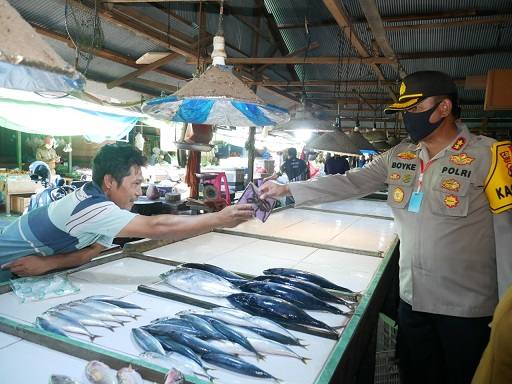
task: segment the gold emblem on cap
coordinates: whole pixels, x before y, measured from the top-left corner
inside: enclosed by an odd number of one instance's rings
[[[402,80],[402,84],[401,82],[399,93],[401,97],[405,92],[406,90],[406,86],[404,82]]]
[[[393,200],[398,203],[402,202],[404,198],[404,192],[401,188],[397,187],[393,190],[392,197],[393,195]]]

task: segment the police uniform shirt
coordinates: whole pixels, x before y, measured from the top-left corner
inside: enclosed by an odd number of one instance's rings
[[[483,188],[490,164],[490,148],[494,140],[486,137],[472,135],[465,126],[460,124],[454,141],[430,161],[426,148],[408,141],[404,141],[377,158],[365,168],[348,172],[344,175],[332,175],[305,182],[290,184],[289,188],[298,206],[364,196],[388,185],[388,203],[392,208],[400,241],[400,297],[418,311],[464,317],[478,317],[492,315],[497,302],[497,284],[493,220]],[[424,194],[419,211],[415,213],[408,209],[412,193],[418,189],[418,182],[421,171],[421,159],[427,169],[424,173],[421,190]]]
[[[91,181],[74,192],[48,205],[33,210],[8,226],[0,234],[0,265],[24,256],[37,254],[43,256],[56,254],[67,253],[98,243],[106,247],[110,247],[115,236],[137,215],[121,208],[107,198],[101,188]]]

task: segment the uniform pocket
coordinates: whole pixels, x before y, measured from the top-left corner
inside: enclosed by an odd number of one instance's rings
[[[462,217],[467,216],[469,205],[469,196],[468,192],[471,185],[470,179],[451,175],[443,175],[433,187],[434,197],[432,203],[432,209],[434,214],[446,216],[453,216]]]

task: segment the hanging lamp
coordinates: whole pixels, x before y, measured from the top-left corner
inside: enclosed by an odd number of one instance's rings
[[[347,134],[349,138],[360,150],[369,151],[377,151],[377,148],[376,148],[361,134],[359,126],[359,121],[357,118],[355,126],[353,130]]]
[[[222,27],[223,11],[223,0],[220,7],[219,26],[217,33],[213,40],[212,65],[200,76],[192,80],[172,95],[167,97],[156,98],[145,102],[142,107],[143,112],[158,118],[187,123],[232,126],[272,126],[286,122],[290,118],[287,110],[273,105],[267,104],[232,73],[232,66],[225,66],[225,44]]]
[[[309,141],[306,145],[307,148],[312,149],[333,152],[341,153],[349,155],[360,155],[359,149],[341,129],[341,120],[339,116],[337,116],[334,131],[325,133],[324,134]]]
[[[5,88],[18,90],[42,92],[69,92],[77,90],[83,90],[85,83],[84,77],[58,55],[35,31],[6,0],[0,0],[0,88]]]

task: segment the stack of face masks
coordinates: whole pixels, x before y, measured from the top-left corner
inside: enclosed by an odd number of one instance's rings
[[[14,293],[24,302],[38,301],[50,298],[74,294],[80,290],[70,282],[67,276],[59,275],[52,275],[54,276],[33,277],[19,278],[10,280],[10,285]]]

